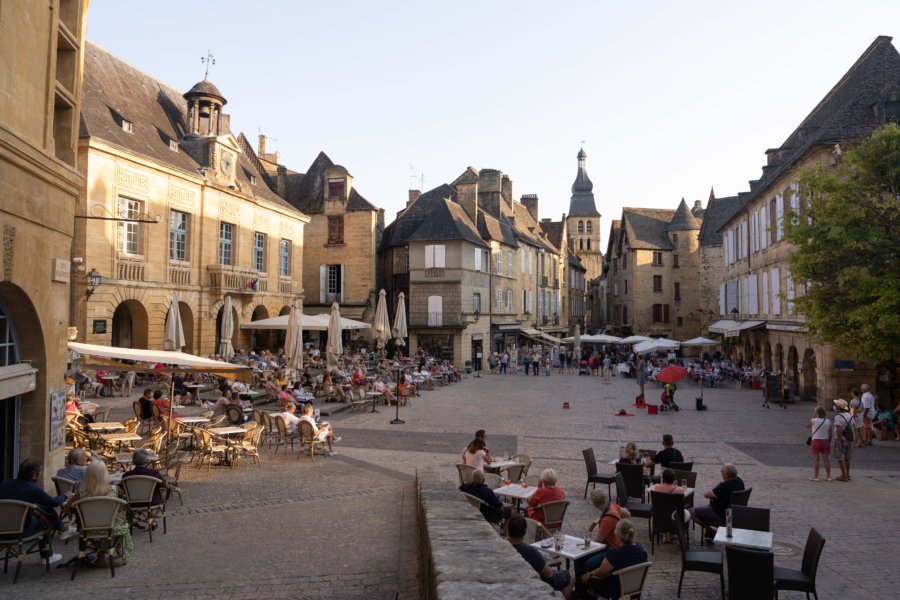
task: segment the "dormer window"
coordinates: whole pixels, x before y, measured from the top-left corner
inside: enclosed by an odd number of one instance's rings
[[[179,148],[178,146],[178,142],[175,140],[169,140],[169,144],[170,150],[175,151],[173,152],[178,152]]]
[[[257,179],[255,175],[250,175],[250,182],[252,185],[256,185],[257,183]]]
[[[345,179],[329,179],[328,184],[328,198],[334,200],[344,198],[345,184]]]
[[[133,123],[127,120],[122,119],[122,128],[125,132],[132,133],[133,133]]]

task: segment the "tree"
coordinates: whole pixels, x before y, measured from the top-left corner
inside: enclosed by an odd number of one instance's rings
[[[793,282],[806,282],[806,292],[795,299],[796,310],[807,317],[810,336],[848,349],[859,357],[881,361],[892,359],[900,355],[900,207],[900,127],[892,123],[881,128],[842,155],[836,167],[821,166],[800,171],[799,189],[806,198],[805,215],[787,211],[784,220],[786,239],[797,248],[789,260]]]

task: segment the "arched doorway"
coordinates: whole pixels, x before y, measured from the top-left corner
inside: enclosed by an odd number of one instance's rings
[[[763,351],[763,364],[768,372],[772,372],[772,355],[771,344],[766,341]]]
[[[803,363],[803,375],[801,395],[804,400],[816,401],[816,383],[817,375],[816,370],[817,369],[815,352],[809,348],[804,352]]]
[[[183,352],[193,354],[194,333],[194,322],[192,310],[189,305],[183,302],[178,303],[179,312],[182,324],[182,328],[184,336],[185,344],[183,348]]]
[[[251,330],[250,337],[250,349],[255,350],[268,349],[275,350],[270,348],[272,335],[270,330]],[[255,308],[252,314],[251,321],[255,321],[269,318],[268,310],[264,306],[260,305]]]
[[[148,348],[148,319],[147,312],[141,303],[135,300],[125,300],[117,306],[114,312],[112,322],[112,333],[111,345],[116,347],[146,349]]]

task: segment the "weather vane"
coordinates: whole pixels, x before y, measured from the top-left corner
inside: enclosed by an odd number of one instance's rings
[[[205,78],[208,79],[208,74],[210,65],[215,65],[215,59],[208,48],[208,53],[206,57],[201,57],[201,62],[206,64]]]

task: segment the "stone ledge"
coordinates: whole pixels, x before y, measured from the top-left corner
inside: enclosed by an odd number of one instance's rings
[[[476,598],[489,598],[499,600],[544,600],[563,597],[560,593],[554,592],[504,539],[486,522],[478,511],[467,502],[459,492],[455,482],[448,482],[433,470],[419,470],[416,476],[418,495],[418,537],[419,579],[421,597],[428,600],[458,600]]]

